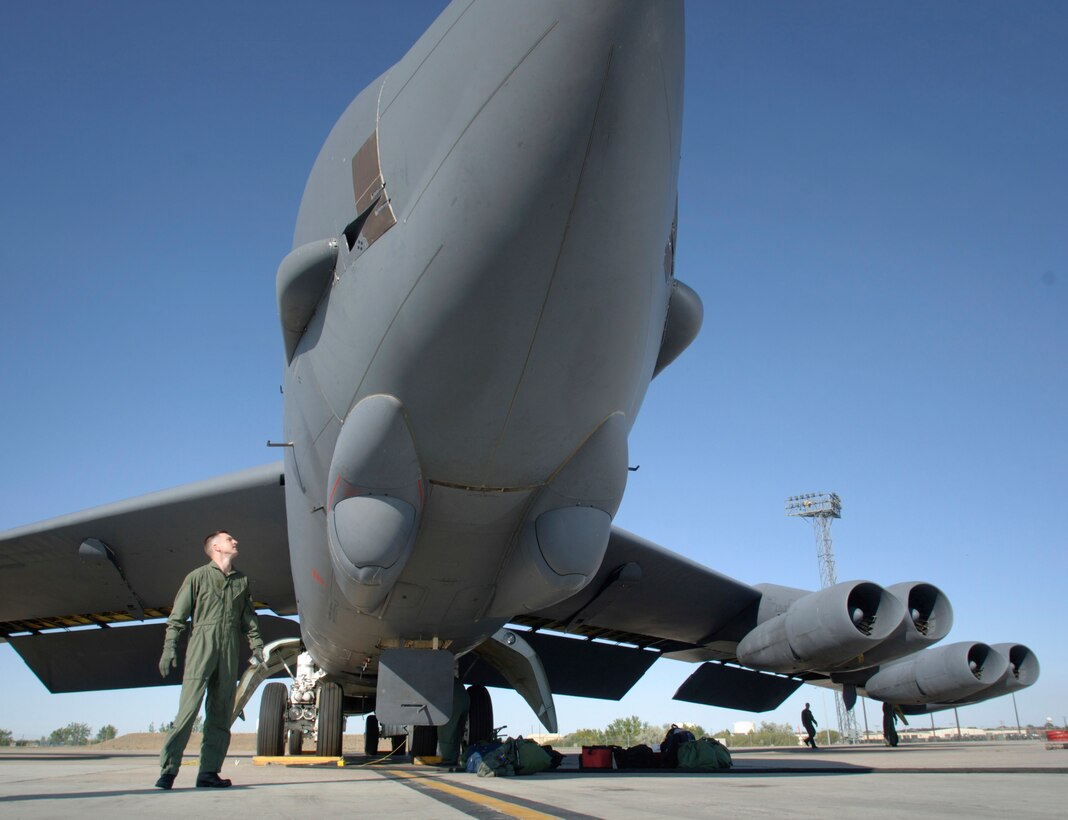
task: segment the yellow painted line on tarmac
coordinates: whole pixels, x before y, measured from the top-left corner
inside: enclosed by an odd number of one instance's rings
[[[541,818],[555,818],[556,816],[531,809],[493,797],[469,790],[420,774],[416,774],[399,770],[392,770],[388,773],[399,778],[417,780],[422,785],[435,789],[470,802],[485,806],[508,816],[525,820],[537,820]]]
[[[343,761],[343,757],[333,756],[314,756],[310,755],[290,756],[261,756],[257,755],[252,757],[252,763],[259,766],[270,765],[316,765],[339,764]]]

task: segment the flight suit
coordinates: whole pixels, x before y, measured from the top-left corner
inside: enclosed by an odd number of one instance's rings
[[[816,722],[810,710],[806,707],[801,714],[802,724],[808,735],[804,742],[808,746],[813,749],[817,749],[816,740]]]
[[[899,742],[899,736],[896,727],[899,716],[906,726],[908,722],[899,706],[884,701],[883,706],[883,736],[889,746],[896,747]]]
[[[456,765],[459,760],[460,749],[464,731],[470,708],[470,697],[466,689],[458,679],[454,679],[453,705],[452,714],[448,722],[438,728],[438,743],[437,750],[443,765]]]
[[[178,712],[161,754],[161,771],[166,774],[178,774],[183,753],[206,690],[207,696],[199,768],[201,772],[219,772],[228,749],[237,678],[239,674],[240,639],[244,634],[254,652],[263,645],[246,575],[234,569],[227,576],[212,562],[187,575],[178,593],[166,627],[165,647],[173,649],[188,620],[192,616],[192,627],[186,650],[182,687]]]

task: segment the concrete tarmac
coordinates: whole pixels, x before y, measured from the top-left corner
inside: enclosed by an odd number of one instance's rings
[[[488,778],[403,762],[374,763],[363,757],[346,758],[346,765],[254,766],[250,754],[230,756],[221,775],[235,781],[232,789],[195,789],[196,759],[189,756],[172,792],[153,789],[159,757],[142,752],[89,752],[76,750],[0,748],[0,818],[89,818],[148,817],[155,819],[225,817],[285,818],[339,814],[389,818],[470,817],[648,818],[653,817],[840,817],[965,816],[972,818],[1020,818],[1065,816],[1068,805],[1068,749],[1049,749],[1037,742],[903,745],[897,748],[853,747],[735,750],[733,770],[715,773],[686,773],[674,771],[580,771],[576,755],[569,755],[561,770],[526,777]]]

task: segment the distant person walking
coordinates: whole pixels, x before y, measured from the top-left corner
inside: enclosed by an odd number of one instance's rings
[[[203,699],[207,692],[203,734],[196,787],[201,788],[228,788],[232,781],[218,777],[229,746],[240,651],[240,638],[245,635],[257,661],[263,661],[263,644],[246,576],[231,566],[238,553],[236,539],[224,530],[207,536],[203,547],[211,562],[188,574],[180,587],[167,623],[164,649],[160,662],[160,673],[165,679],[177,665],[176,643],[188,620],[192,617],[192,628],[186,651],[183,680],[178,712],[161,752],[161,773],[155,787],[170,790],[182,763],[182,757]]]
[[[817,722],[814,717],[810,709],[810,704],[806,703],[801,715],[802,724],[808,735],[804,742],[808,746],[813,749],[817,748],[815,739]]]
[[[896,747],[899,741],[899,737],[895,727],[899,717],[905,726],[909,724],[900,706],[887,702],[883,702],[883,735],[887,744],[892,747]]]

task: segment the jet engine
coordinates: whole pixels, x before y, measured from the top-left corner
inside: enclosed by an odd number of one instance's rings
[[[850,668],[869,668],[903,657],[941,641],[950,631],[953,621],[953,612],[949,600],[939,588],[929,583],[921,582],[905,582],[888,586],[885,590],[900,600],[905,610],[905,615],[898,627],[888,639],[849,665]]]
[[[1020,644],[1003,643],[992,645],[993,650],[1006,658],[1007,669],[1000,679],[978,692],[964,699],[961,703],[975,703],[1010,693],[1029,686],[1036,682],[1039,676],[1039,665],[1036,655],[1027,647]]]
[[[899,628],[906,615],[901,600],[878,585],[867,581],[844,582],[813,593],[772,585],[759,585],[762,597],[757,616],[758,626],[749,632],[737,646],[737,658],[741,663],[754,668],[788,674],[804,670],[837,668],[870,651],[891,637]]]
[[[1009,657],[984,643],[961,642],[923,651],[893,663],[882,666],[867,682],[864,687],[868,696],[881,701],[902,704],[918,705],[962,701],[999,682],[1009,670]]]
[[[1000,643],[992,645],[992,649],[1005,656],[1008,662],[1008,668],[1003,678],[990,688],[999,690],[995,694],[1006,694],[1029,686],[1037,681],[1040,671],[1040,666],[1036,655],[1026,645],[1010,643]]]

